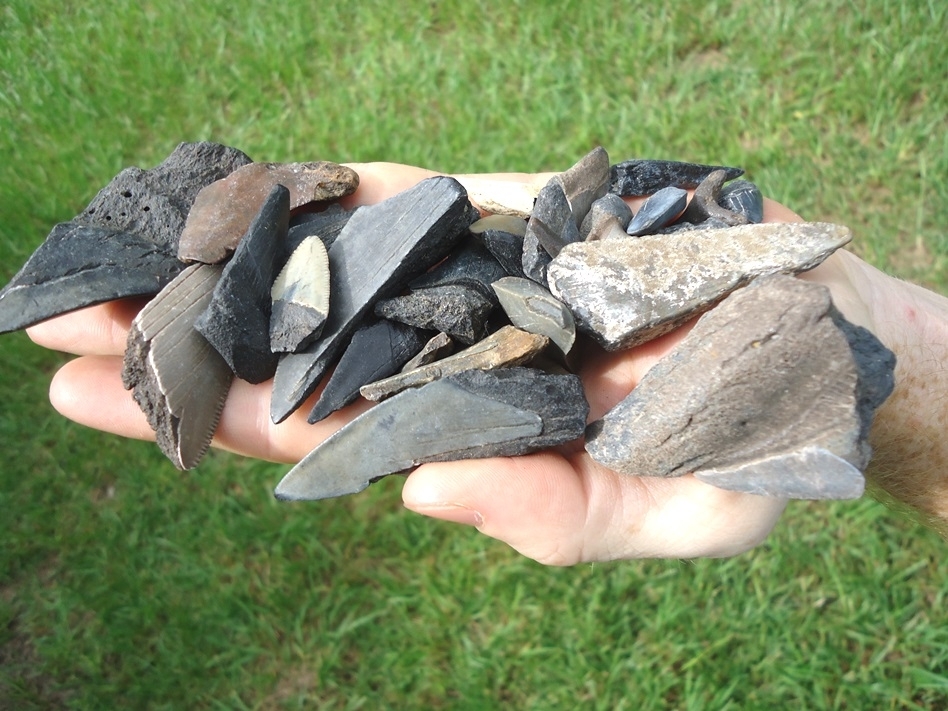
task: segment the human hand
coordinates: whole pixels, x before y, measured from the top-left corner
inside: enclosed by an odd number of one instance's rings
[[[731,556],[755,546],[770,532],[786,504],[783,500],[725,491],[699,482],[692,476],[669,479],[624,476],[595,463],[579,443],[575,444],[525,456],[426,464],[416,469],[406,480],[402,494],[405,507],[427,516],[476,526],[480,532],[505,542],[527,556],[546,564],[565,565],[586,561],[644,557]],[[126,437],[155,439],[143,414],[121,382],[122,357],[129,327],[143,301],[123,300],[83,309],[28,328],[29,336],[41,346],[79,355],[56,373],[50,387],[50,401],[61,414],[82,424]],[[296,462],[337,429],[371,405],[362,400],[312,426],[305,421],[318,392],[282,424],[274,425],[269,417],[270,383],[251,385],[237,379],[230,392],[212,445],[237,453],[273,461]],[[590,402],[590,419],[598,419],[632,390],[650,366],[682,340],[690,325],[624,353],[606,353],[589,342],[582,344],[580,375]],[[436,173],[422,169],[390,164],[353,165],[362,178],[358,192],[346,199],[347,206],[376,203]],[[800,218],[778,204],[767,201],[764,221],[794,221]],[[832,259],[813,274],[829,282],[839,281]],[[547,176],[504,174],[492,178],[543,183]]]

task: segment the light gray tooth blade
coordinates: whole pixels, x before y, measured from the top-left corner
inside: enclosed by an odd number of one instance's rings
[[[209,447],[234,375],[226,362],[193,326],[195,321],[208,305],[222,270],[220,266],[194,265],[183,272],[140,312],[130,330],[123,371],[123,383],[143,410],[156,434],[157,443],[165,455],[181,470],[195,467]]]
[[[320,237],[310,236],[304,240],[292,254],[284,267],[275,280],[271,289],[272,307],[270,325],[271,349],[275,352],[296,352],[318,338],[329,312],[330,302],[330,283],[328,253]]]
[[[695,472],[695,477],[701,481],[719,488],[758,495],[793,499],[822,500],[855,499],[861,497],[865,488],[865,479],[861,471],[851,463],[827,450],[817,447],[805,447],[800,450],[729,467],[704,469]]]
[[[658,191],[648,198],[627,226],[626,231],[629,236],[640,236],[661,229],[669,224],[685,209],[687,202],[687,191],[671,186]]]
[[[493,287],[505,312],[513,325],[528,332],[546,336],[553,341],[564,355],[569,353],[575,340],[576,332],[574,320],[568,307],[556,298],[546,289],[529,279],[513,277],[505,277],[493,283]]]
[[[287,500],[321,499],[356,493],[364,489],[375,479],[410,469],[422,461],[433,458],[463,456],[463,451],[473,446],[506,442],[514,439],[539,435],[543,428],[541,416],[476,394],[444,380],[430,383],[424,387],[403,392],[361,415],[326,440],[296,465],[275,488],[276,498]]]

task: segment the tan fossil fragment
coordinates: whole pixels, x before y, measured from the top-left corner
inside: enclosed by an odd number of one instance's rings
[[[549,343],[548,337],[523,331],[512,326],[505,326],[478,343],[453,355],[424,366],[363,386],[359,392],[368,400],[379,401],[407,388],[419,386],[451,374],[469,370],[484,370],[521,365],[540,353]]]

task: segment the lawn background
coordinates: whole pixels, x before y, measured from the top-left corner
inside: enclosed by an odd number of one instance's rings
[[[47,404],[47,382],[66,357],[39,349],[21,333],[0,337],[0,708],[335,709],[417,708],[936,709],[948,706],[945,542],[876,502],[793,503],[767,542],[748,554],[724,561],[640,561],[546,569],[465,528],[424,519],[401,509],[398,481],[386,481],[353,498],[300,506],[275,503],[270,492],[286,468],[215,452],[195,472],[177,473],[152,444],[121,440],[63,421]],[[253,0],[83,3],[13,0],[0,9],[0,278],[5,284],[56,222],[68,220],[125,166],[153,167],[182,140],[213,140],[244,149],[254,160],[391,160],[456,172],[561,170],[600,143],[615,161],[638,156],[741,165],[763,190],[809,219],[840,221],[855,229],[855,251],[882,269],[948,293],[948,7],[937,1],[658,3],[423,2],[273,3]]]

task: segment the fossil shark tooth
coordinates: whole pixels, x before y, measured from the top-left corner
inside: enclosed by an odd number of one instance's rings
[[[633,218],[632,210],[622,198],[612,193],[607,193],[592,204],[580,227],[580,238],[584,241],[593,241],[601,238],[611,230],[611,226],[615,225],[624,232]]]
[[[329,250],[331,290],[333,305],[320,338],[301,352],[283,356],[277,368],[271,401],[271,417],[277,424],[290,415],[315,388],[330,365],[341,353],[353,332],[378,299],[397,293],[408,280],[429,268],[445,257],[467,232],[467,228],[478,216],[461,184],[449,177],[437,176],[428,179],[380,203],[360,208],[349,220]]]
[[[291,215],[290,225],[287,237],[287,253],[292,254],[307,237],[318,236],[328,250],[352,215],[359,208],[345,209],[338,203],[331,203],[328,207],[319,212],[302,213],[297,215]]]
[[[319,499],[357,493],[381,477],[410,470],[423,463],[500,456],[513,456],[571,441],[582,434],[588,409],[578,377],[569,375],[550,375],[531,369],[516,368],[495,372],[465,371],[398,394],[359,416],[323,442],[293,468],[276,487],[275,497],[285,500]]]
[[[542,335],[529,333],[511,326],[505,326],[483,340],[455,354],[424,366],[365,385],[360,390],[362,396],[369,400],[378,401],[391,396],[405,389],[418,386],[466,370],[490,370],[517,366],[526,363],[549,345],[549,338]]]
[[[507,275],[506,270],[481,242],[473,238],[469,238],[440,263],[429,271],[413,279],[408,285],[410,290],[422,289],[441,286],[464,286],[476,289],[493,302],[496,298],[491,287],[493,282]]]
[[[691,472],[708,483],[745,492],[796,498],[847,498],[861,495],[864,484],[860,473],[869,461],[868,433],[875,411],[892,391],[894,357],[871,333],[847,322],[833,306],[827,288],[780,274],[762,278],[735,292],[703,316],[675,349],[651,368],[628,397],[587,430],[586,448],[592,457],[605,466],[631,475],[676,476]]]
[[[568,199],[561,183],[554,178],[541,190],[528,223],[524,239],[525,249],[524,263],[527,259],[526,246],[536,240],[550,257],[555,257],[565,245],[580,240],[579,231]],[[527,272],[527,268],[524,264],[524,271]]]
[[[397,373],[424,346],[427,337],[424,331],[407,325],[386,320],[380,320],[356,331],[327,382],[308,418],[309,423],[318,422],[337,410],[353,402],[359,397],[362,386]]]
[[[661,189],[670,186],[688,189],[694,189],[715,170],[725,170],[725,180],[732,180],[745,173],[741,168],[708,165],[676,161],[645,159],[631,159],[611,166],[610,191],[623,197],[651,195]]]
[[[720,205],[718,201],[727,173],[723,170],[716,170],[711,173],[698,185],[689,204],[679,219],[683,222],[701,223],[711,218],[717,219],[727,226],[734,226],[748,224],[749,220],[743,214],[732,211]]]
[[[687,191],[674,187],[666,187],[649,196],[626,228],[627,235],[638,236],[647,234],[666,226],[676,219],[686,207],[687,201]]]
[[[147,417],[162,452],[180,469],[190,469],[197,465],[209,447],[233,378],[233,373],[225,361],[192,325],[211,300],[214,287],[220,277],[221,266],[193,265],[185,270],[142,309],[132,324],[124,361],[123,382]]]
[[[207,186],[199,192],[189,213],[178,244],[178,256],[181,260],[214,263],[222,261],[233,252],[255,218],[274,186],[282,185],[288,189],[290,210],[309,203],[336,199],[355,192],[359,182],[358,174],[350,168],[329,162],[320,161],[301,163],[253,163],[237,169],[226,177]]]
[[[752,182],[745,180],[735,180],[722,187],[718,199],[718,203],[727,210],[741,214],[751,223],[759,223],[763,221],[764,200],[760,189]]]
[[[330,283],[328,253],[319,236],[310,236],[303,241],[291,255],[285,266],[274,281],[271,290],[272,307],[270,318],[270,347],[273,352],[296,352],[318,338],[329,312],[330,300]]]
[[[195,195],[206,184],[223,177],[237,167],[250,162],[250,158],[238,150],[215,143],[181,143],[159,166],[145,170],[136,167],[126,168],[101,189],[85,209],[71,221],[54,226],[47,238],[0,293],[0,334],[27,327],[45,319],[80,308],[124,297],[155,295],[186,267],[176,257],[178,238]]]
[[[528,332],[547,336],[553,341],[564,355],[569,353],[575,340],[576,332],[574,320],[568,307],[552,295],[548,290],[528,279],[512,277],[506,277],[494,282],[493,287],[505,312],[514,326]]]
[[[599,145],[567,170],[557,175],[552,179],[560,184],[567,199],[577,229],[579,228],[594,202],[607,194],[610,183],[610,166],[608,153]]]
[[[195,326],[225,359],[238,377],[251,383],[260,383],[272,377],[276,368],[278,356],[272,352],[270,344],[271,290],[275,276],[282,266],[289,216],[289,191],[283,185],[275,185],[269,194],[228,263],[224,266],[220,280],[215,287],[213,297],[206,310],[196,321]]]
[[[715,304],[730,292],[756,277],[778,272],[795,273],[811,269],[851,239],[851,231],[844,226],[825,223],[767,223],[693,232],[674,236],[650,235],[632,239],[605,240],[572,244],[563,249],[549,267],[550,292],[570,307],[579,329],[589,333],[607,350],[619,350],[650,340],[676,327]]]

